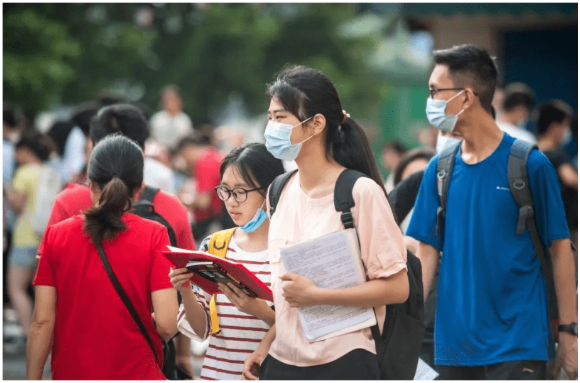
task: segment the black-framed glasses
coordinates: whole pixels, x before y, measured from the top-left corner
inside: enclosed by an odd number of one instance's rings
[[[438,88],[440,89],[434,88],[429,88],[430,96],[433,99],[436,94],[441,91],[456,90],[467,90],[467,88]],[[477,97],[478,95],[475,91],[471,90]]]
[[[220,185],[220,186],[215,187],[216,192],[219,198],[224,202],[228,200],[232,195],[237,202],[241,203],[246,201],[248,193],[254,191],[263,190],[266,188],[258,188],[247,190],[248,189],[239,188],[229,189],[224,186]]]

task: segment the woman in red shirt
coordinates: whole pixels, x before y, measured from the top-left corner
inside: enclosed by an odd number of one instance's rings
[[[53,338],[51,365],[53,379],[130,380],[165,379],[156,360],[163,363],[161,338],[168,339],[177,332],[177,297],[168,277],[171,264],[161,253],[169,243],[166,227],[127,212],[143,182],[143,153],[137,145],[126,137],[115,135],[103,139],[94,149],[88,166],[91,194],[94,206],[82,215],[72,217],[48,228],[44,237],[37,274],[34,281],[36,300],[27,350],[27,379],[40,379]],[[95,244],[101,242],[111,268],[142,322],[155,350],[155,355],[116,290],[108,275]],[[154,313],[155,324],[152,319],[152,309]]]

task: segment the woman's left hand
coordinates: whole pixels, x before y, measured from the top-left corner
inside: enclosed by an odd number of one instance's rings
[[[321,290],[312,281],[305,277],[291,273],[287,273],[279,277],[283,282],[282,284],[283,296],[288,302],[291,307],[302,307],[316,304],[317,293]]]
[[[251,297],[229,282],[227,286],[219,282],[218,284],[219,289],[225,294],[232,304],[234,304],[238,310],[243,312],[260,318],[261,316],[260,314],[261,310],[266,309],[270,310],[268,306],[263,299],[255,298]]]

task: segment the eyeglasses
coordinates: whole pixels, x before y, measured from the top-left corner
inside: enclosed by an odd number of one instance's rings
[[[441,91],[456,90],[466,90],[469,88],[438,88],[440,89],[433,88],[429,88],[430,96],[433,99],[436,94]],[[477,97],[479,95],[474,91],[470,89]]]
[[[248,190],[241,188],[229,189],[224,186],[217,186],[215,189],[219,198],[223,201],[227,201],[230,197],[232,195],[237,202],[241,203],[246,201],[248,193],[254,191],[263,190],[266,188],[257,188]]]

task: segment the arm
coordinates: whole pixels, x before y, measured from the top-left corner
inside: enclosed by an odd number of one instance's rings
[[[373,307],[391,304],[401,303],[407,300],[409,292],[408,280],[406,270],[402,270],[397,273],[387,278],[380,278],[365,282],[360,285],[343,289],[326,289],[318,287],[311,281],[304,277],[291,273],[287,273],[280,277],[284,281],[282,286],[284,298],[288,301],[290,307],[302,307],[310,305],[342,305],[360,307]]]
[[[437,266],[439,255],[439,251],[431,245],[421,242],[420,241],[417,251],[417,257],[421,260],[422,268],[422,272],[424,292],[424,299],[426,300],[429,293],[432,287],[432,283],[436,273]]]
[[[231,283],[230,282],[227,286],[220,283],[218,285],[220,289],[236,307],[238,310],[254,316],[271,326],[274,324],[275,318],[275,313],[263,299],[255,298],[250,297]]]
[[[557,171],[559,177],[561,181],[564,185],[574,189],[578,191],[578,173],[573,167],[570,163],[565,163],[560,166]]]
[[[35,297],[36,297],[33,317],[27,344],[27,358],[26,379],[31,380],[41,380],[45,365],[51,345],[55,321],[56,303],[56,288],[51,286],[37,286],[35,289]]]
[[[576,316],[576,295],[574,267],[574,263],[569,239],[563,239],[561,240],[553,241],[549,249],[553,266],[554,281],[559,311],[559,324],[569,324],[577,321]],[[554,362],[553,372],[554,380],[562,367],[572,380],[576,380],[578,376],[578,338],[571,334],[562,331],[559,335],[559,345],[558,354]]]
[[[177,316],[178,312],[177,297],[175,289],[171,288],[167,288],[152,292],[151,294],[156,326],[159,334],[165,341],[169,340],[178,332],[177,327]]]
[[[204,310],[198,302],[192,289],[189,280],[194,274],[185,268],[181,268],[179,269],[172,269],[169,275],[171,283],[180,293],[182,297],[182,303],[184,307],[186,320],[197,335],[201,338],[206,332],[207,325],[206,320],[206,314]]]
[[[275,338],[276,334],[276,328],[275,323],[264,337],[256,350],[245,360],[242,375],[242,380],[259,380],[259,368],[264,360],[268,354],[271,345]]]
[[[16,190],[13,187],[9,186],[6,189],[6,196],[9,202],[16,212],[19,214],[21,213],[25,206],[26,200],[26,194],[20,191]]]
[[[195,210],[206,210],[210,207],[211,203],[211,193],[207,192],[203,193],[197,194],[194,200],[190,206]]]

